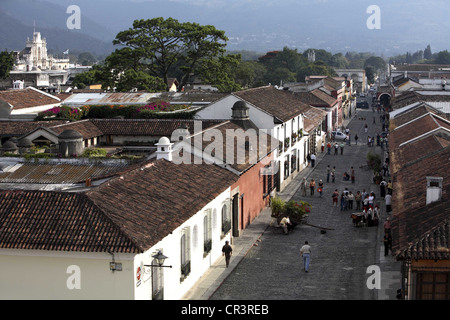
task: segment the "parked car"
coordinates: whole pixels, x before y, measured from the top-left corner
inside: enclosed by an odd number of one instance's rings
[[[369,106],[368,102],[364,101],[365,102],[357,102],[356,107],[356,108],[369,109]]]
[[[345,133],[338,131],[333,131],[331,134],[333,140],[341,140],[343,141],[347,139],[347,135]]]

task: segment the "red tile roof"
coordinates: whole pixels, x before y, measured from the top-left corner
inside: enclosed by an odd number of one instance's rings
[[[242,100],[249,103],[275,117],[283,122],[288,121],[306,111],[311,107],[295,97],[291,91],[277,89],[272,86],[267,86],[234,92],[233,95]]]
[[[151,161],[145,166],[134,166],[100,186],[84,192],[0,191],[0,248],[92,252],[116,252],[135,253],[145,251],[168,235],[237,181],[238,176],[225,169],[206,164],[177,164],[164,160]]]
[[[39,106],[50,105],[54,104],[58,104],[62,101],[60,99],[51,95],[38,90],[31,87],[24,89],[17,89],[4,91],[0,91],[0,99],[5,101],[12,105],[14,110]]]
[[[85,194],[81,193],[48,192],[32,191],[7,191],[0,193],[0,248],[9,249],[97,252],[118,252],[127,253],[139,251],[136,245],[121,231],[119,227],[113,224],[110,219],[101,212]]]

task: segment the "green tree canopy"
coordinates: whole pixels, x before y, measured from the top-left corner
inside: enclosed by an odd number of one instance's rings
[[[160,17],[147,20],[135,20],[132,28],[118,33],[113,43],[122,47],[107,61],[111,67],[116,65],[118,73],[131,68],[136,71],[146,72],[152,76],[162,78],[164,83],[168,86],[168,81],[175,68],[182,74],[179,80],[179,88],[185,86],[190,76],[209,77],[200,72],[207,70],[204,65],[230,61],[225,58],[225,49],[227,38],[224,31],[218,30],[213,26],[187,22],[182,23],[172,18],[165,19]],[[226,67],[215,69],[223,71]]]
[[[2,79],[6,79],[9,75],[10,71],[13,69],[14,63],[14,57],[13,52],[10,52],[6,50],[5,50],[1,52],[0,53],[0,78]]]

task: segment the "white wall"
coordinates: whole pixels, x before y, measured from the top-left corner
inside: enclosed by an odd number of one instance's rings
[[[221,237],[221,215],[222,205],[226,202],[231,218],[230,188],[228,188],[195,215],[189,219],[164,239],[144,253],[136,256],[134,262],[134,275],[138,268],[146,271],[139,282],[135,275],[133,279],[135,294],[135,299],[139,300],[152,298],[152,290],[151,270],[143,265],[151,265],[152,257],[159,249],[168,258],[164,264],[173,268],[164,267],[160,269],[164,274],[164,300],[180,300],[195,283],[217,260],[222,258],[221,250],[226,240],[231,241],[231,230],[226,234],[224,238]],[[191,270],[190,274],[181,282],[181,239],[184,229],[189,235]],[[204,236],[203,219],[208,210],[211,210],[212,216],[211,224],[212,226],[212,249],[205,257],[203,253],[203,244]]]
[[[107,253],[80,253],[60,252],[41,250],[24,250],[0,249],[0,300],[15,299],[49,299],[53,300],[102,299],[108,300],[119,299],[133,299],[133,291],[132,280],[133,266],[132,255],[115,255],[115,261],[122,263],[123,271],[111,271],[109,265],[113,257]],[[76,266],[80,269],[70,269],[70,266]],[[78,283],[80,287],[72,287]]]

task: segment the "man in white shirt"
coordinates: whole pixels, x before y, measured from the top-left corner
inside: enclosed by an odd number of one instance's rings
[[[309,268],[310,258],[311,251],[311,247],[308,245],[308,241],[305,241],[305,244],[301,247],[300,251],[300,255],[303,257],[304,267],[305,272],[308,272]]]
[[[386,195],[385,196],[386,212],[389,213],[392,211],[391,205],[391,201],[392,197],[391,194],[388,194]]]

